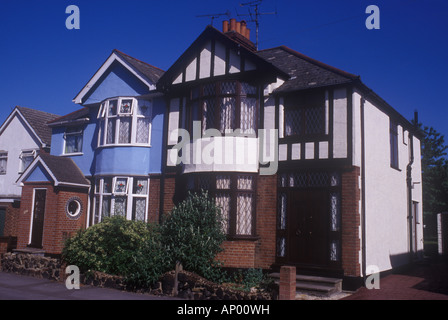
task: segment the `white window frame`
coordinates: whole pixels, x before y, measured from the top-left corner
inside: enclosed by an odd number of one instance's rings
[[[115,211],[115,198],[126,198],[126,209],[125,216],[127,220],[132,220],[133,212],[134,199],[138,198],[141,199],[145,199],[145,218],[144,220],[146,223],[148,218],[149,192],[150,179],[145,176],[117,176],[113,177],[104,176],[97,178],[94,190],[94,203],[95,203],[93,211],[94,218],[93,225],[102,221],[103,199],[105,197],[110,197],[110,215],[113,216]],[[146,180],[146,192],[142,194],[134,193],[133,187],[135,179],[142,180]],[[122,179],[126,179],[126,186],[124,192],[115,192],[117,184]],[[104,185],[105,179],[111,179],[112,185],[109,193],[104,192]],[[97,214],[97,207],[99,212]]]
[[[29,149],[27,150],[22,150],[20,155],[19,157],[20,161],[19,168],[19,174],[23,173],[27,168],[27,165],[25,168],[24,158],[27,157],[32,157],[33,159],[30,163],[36,158],[37,150],[35,149]]]
[[[64,155],[82,155],[83,153],[82,148],[83,150],[84,138],[84,130],[82,127],[67,127],[64,133],[63,156]],[[66,148],[67,146],[67,136],[77,136],[75,135],[80,135],[82,139],[81,145],[81,149],[80,151],[72,152],[67,152]],[[70,128],[78,128],[79,130],[80,131],[72,132],[67,132],[67,129]]]
[[[8,153],[7,151],[0,151],[0,162],[4,162],[4,168],[2,169],[0,169],[0,175],[6,175],[7,171]]]
[[[103,101],[101,104],[96,118],[101,119],[99,126],[98,143],[98,147],[111,146],[142,146],[151,147],[152,113],[152,101],[148,100],[142,100],[131,97],[116,97]],[[137,135],[138,119],[149,119],[148,134],[148,139],[146,143],[137,142]],[[131,124],[130,137],[130,143],[119,143],[120,131],[120,127],[121,119],[125,119],[127,118],[131,119],[130,126]],[[109,121],[114,121],[115,130],[113,140],[110,144],[107,137]],[[122,103],[127,100],[133,101],[132,102],[129,112],[122,112],[121,108]],[[109,112],[110,101],[117,101],[117,109],[114,114],[110,115]],[[139,110],[144,107],[149,108],[145,114],[139,114]]]

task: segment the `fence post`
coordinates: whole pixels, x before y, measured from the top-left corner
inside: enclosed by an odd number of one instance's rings
[[[280,275],[279,296],[279,300],[295,300],[296,292],[296,268],[292,266],[282,266],[280,270]]]

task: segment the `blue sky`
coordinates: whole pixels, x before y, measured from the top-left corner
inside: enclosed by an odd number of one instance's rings
[[[209,0],[172,1],[134,0],[0,0],[0,124],[16,105],[34,108],[62,115],[80,108],[71,101],[115,48],[166,71],[212,20],[201,15],[230,12],[232,18],[245,19],[250,7],[239,5],[252,0],[213,1]],[[263,0],[259,10],[263,13],[277,12],[277,14],[265,14],[260,17],[260,49],[284,45],[331,65],[361,76],[361,80],[408,119],[413,117],[414,110],[418,110],[420,121],[445,135],[448,143],[448,109],[446,84],[448,72],[448,42],[446,37],[448,30],[448,0],[322,0],[309,1],[289,0]],[[367,5],[377,5],[380,10],[380,30],[368,30],[364,24],[368,16],[365,12]],[[73,4],[80,8],[80,30],[68,30],[64,24],[67,18],[66,7]],[[229,17],[223,16],[214,20],[214,27],[221,29],[222,20]],[[250,21],[251,37],[255,41],[255,25]]]

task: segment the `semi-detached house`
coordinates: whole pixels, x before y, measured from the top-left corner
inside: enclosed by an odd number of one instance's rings
[[[31,244],[51,254],[60,254],[62,240],[81,228],[97,224],[106,216],[121,215],[133,220],[156,222],[191,190],[207,189],[222,209],[228,237],[218,258],[229,268],[277,268],[283,265],[293,265],[303,272],[357,279],[372,272],[389,270],[414,260],[423,249],[420,137],[411,123],[361,81],[360,77],[315,60],[285,46],[256,51],[245,22],[224,21],[222,32],[209,25],[166,72],[115,50],[74,99],[83,109],[47,123],[53,132],[51,154],[37,157],[18,180],[23,186],[18,246],[23,249]],[[32,226],[36,215],[42,216],[43,225]],[[67,172],[59,172],[59,166],[66,166]]]

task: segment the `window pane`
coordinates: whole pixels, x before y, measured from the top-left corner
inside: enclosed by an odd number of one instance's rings
[[[149,142],[150,119],[148,118],[139,118],[137,121],[137,126],[136,141],[137,143],[141,143],[148,144]]]
[[[253,176],[247,175],[248,176],[242,175],[244,176],[238,176],[237,185],[238,190],[252,190],[253,188]]]
[[[216,178],[216,188],[219,189],[230,189],[230,176],[224,176],[218,175]]]
[[[236,92],[236,82],[223,82],[221,85],[221,94],[235,94]]]
[[[220,131],[225,134],[226,130],[233,130],[235,126],[235,98],[231,97],[227,98],[223,98],[221,101],[220,112],[220,120],[221,118],[220,125]]]
[[[102,207],[101,216],[104,217],[110,217],[111,215],[111,197],[109,196],[103,196]]]
[[[237,218],[236,233],[239,235],[252,235],[252,198],[253,198],[252,194],[239,194],[237,198]]]
[[[114,192],[117,193],[126,193],[127,189],[127,178],[117,178],[115,185]]]
[[[109,101],[108,116],[115,116],[117,113],[117,109],[118,101],[116,100],[111,100]]]
[[[108,193],[108,194],[112,193],[112,178],[104,178],[103,187],[103,193]]]
[[[281,193],[280,195],[279,204],[279,210],[278,225],[278,229],[284,230],[286,229],[287,205],[287,197],[285,193]]]
[[[123,114],[130,114],[132,110],[132,104],[133,100],[131,99],[121,100],[120,113]]]
[[[109,144],[113,144],[115,141],[115,127],[116,123],[115,119],[109,119],[107,125],[107,139],[106,143]]]
[[[298,135],[300,134],[301,124],[302,118],[300,109],[285,108],[284,113],[285,133],[284,131],[285,136],[289,136]]]
[[[216,196],[216,205],[221,209],[221,213],[223,218],[223,229],[226,233],[227,234],[229,233],[229,229],[230,211],[230,194],[222,193],[218,193]]]
[[[340,206],[339,202],[340,202],[338,193],[331,193],[330,195],[331,209],[331,231],[339,231],[340,227]]]
[[[215,128],[215,99],[207,99],[203,101],[203,132],[207,129],[211,128]]]
[[[148,192],[148,181],[145,177],[145,179],[134,178],[133,193],[133,194],[146,195]]]
[[[125,197],[116,197],[114,200],[114,216],[121,216],[125,217],[126,215],[126,206],[127,198]]]
[[[256,99],[254,98],[248,98],[242,97],[241,100],[241,112],[240,127],[243,133],[255,133],[256,125],[256,118],[255,120],[256,112]]]
[[[305,111],[306,122],[305,127],[305,134],[323,134],[325,129],[324,112],[324,108],[322,107],[316,107],[314,108],[306,108]]]
[[[246,94],[256,94],[257,89],[256,87],[244,82],[242,82],[241,85],[241,94],[245,95]]]
[[[120,124],[119,139],[119,143],[122,143],[127,144],[131,142],[131,122],[132,118],[128,117],[124,117],[126,118],[120,118]]]
[[[144,198],[134,198],[133,202],[132,215],[132,220],[137,221],[145,221],[146,211],[146,199]]]

